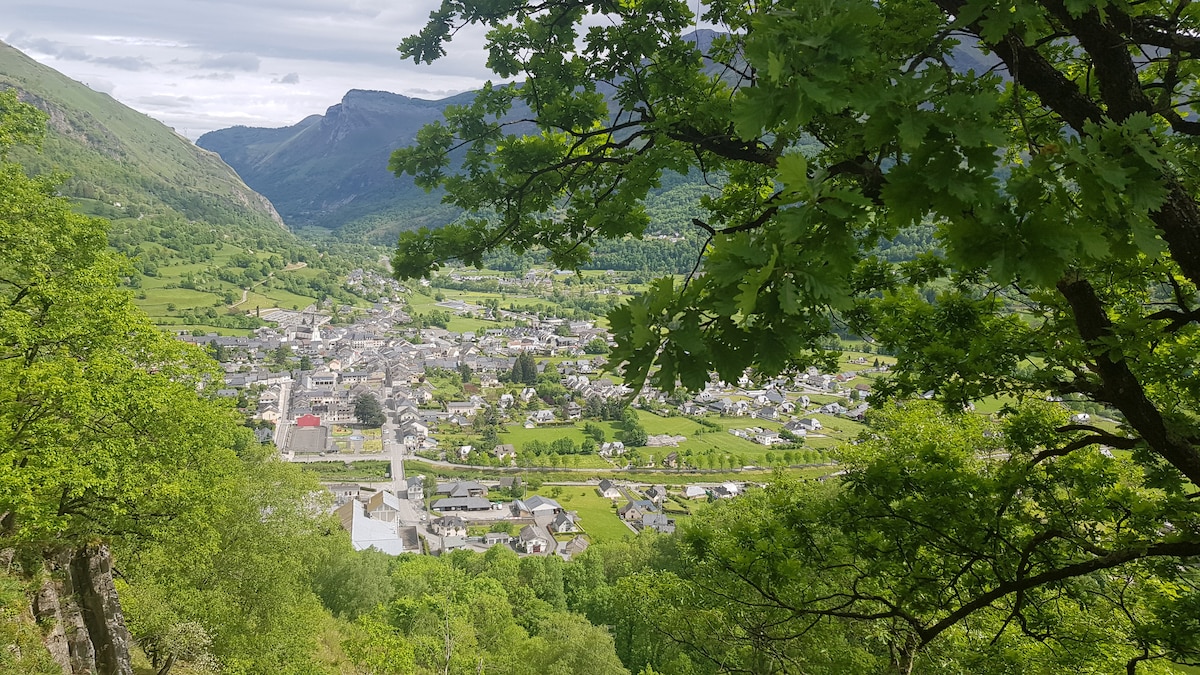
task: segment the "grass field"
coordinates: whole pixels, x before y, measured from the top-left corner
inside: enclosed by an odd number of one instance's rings
[[[557,500],[566,510],[578,512],[579,522],[592,542],[622,539],[633,534],[618,517],[609,500],[600,496],[594,488],[581,486],[564,486],[539,489],[536,493]]]
[[[385,480],[390,469],[390,461],[382,460],[365,460],[349,463],[339,461],[317,462],[309,462],[299,464],[303,469],[317,473],[321,481],[328,482],[353,481],[380,481]]]

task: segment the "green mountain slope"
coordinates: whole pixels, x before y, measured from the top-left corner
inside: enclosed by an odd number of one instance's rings
[[[50,114],[48,135],[41,154],[29,153],[16,158],[34,172],[62,170],[73,176],[62,190],[66,195],[98,203],[89,205],[101,215],[115,217],[174,212],[191,221],[200,221],[244,235],[248,230],[277,237],[283,229],[283,221],[266,199],[252,190],[216,155],[201,149],[158,122],[31,59],[7,44],[0,43],[0,88],[16,87],[24,99]]]
[[[0,89],[16,88],[20,97],[49,114],[48,129],[41,150],[22,149],[11,156],[34,174],[58,173],[66,176],[59,193],[72,198],[78,211],[110,219],[109,246],[131,258],[136,271],[125,282],[134,290],[137,304],[161,325],[183,330],[242,332],[263,324],[257,315],[271,308],[305,307],[325,299],[343,304],[361,304],[365,299],[348,294],[340,280],[348,270],[378,260],[378,252],[369,248],[306,242],[287,229],[269,201],[248,187],[217,154],[201,149],[162,124],[31,59],[0,42]]]

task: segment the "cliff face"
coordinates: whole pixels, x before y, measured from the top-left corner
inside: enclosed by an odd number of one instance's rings
[[[49,627],[43,639],[51,656],[62,668],[64,675],[132,675],[131,654],[132,640],[124,621],[112,576],[111,554],[107,546],[95,545],[56,553],[45,559],[45,579],[32,600],[32,613],[40,625]]]

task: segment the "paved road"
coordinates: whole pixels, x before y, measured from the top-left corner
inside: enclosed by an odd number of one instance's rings
[[[283,449],[284,443],[290,423],[285,421],[289,419],[289,412],[291,389],[291,382],[284,381],[281,385],[280,396],[278,400],[279,404],[280,420],[277,424],[274,435],[274,441],[276,448]]]

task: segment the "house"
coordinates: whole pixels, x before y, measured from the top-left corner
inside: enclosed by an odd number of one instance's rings
[[[556,514],[553,521],[548,526],[551,532],[556,533],[574,533],[580,531],[576,523],[574,516],[569,513],[563,511]]]
[[[321,421],[320,417],[310,414],[306,414],[298,417],[295,421],[296,426],[308,428],[309,427],[317,427],[321,426]]]
[[[795,422],[799,429],[808,432],[819,430],[823,427],[820,421],[814,418],[802,418],[795,421]]]
[[[778,419],[778,410],[774,407],[768,406],[760,409],[755,413],[755,417],[759,419],[774,420]]]
[[[451,497],[438,500],[432,504],[431,508],[436,511],[442,512],[467,511],[479,511],[490,510],[492,507],[492,503],[486,499],[477,497]]]
[[[478,412],[478,408],[476,404],[471,402],[447,402],[446,407],[447,413],[451,415],[460,415],[466,417],[472,417]]]
[[[588,542],[580,536],[576,536],[561,546],[558,553],[565,559],[569,560],[573,557],[580,554],[588,548]]]
[[[608,479],[600,480],[598,490],[601,496],[615,501],[620,498],[622,494],[614,482]]]
[[[600,446],[599,455],[603,457],[619,456],[625,453],[625,447],[622,441],[612,441],[610,442],[605,442]]]
[[[721,400],[708,403],[706,407],[709,411],[726,416],[731,416],[736,414],[737,407],[732,399],[725,398]]]
[[[492,453],[498,460],[503,460],[507,458],[515,458],[516,453],[515,448],[512,444],[499,444],[494,447]]]
[[[665,487],[661,486],[654,486],[644,491],[644,493],[648,500],[660,506],[667,497],[667,493]]]
[[[458,453],[460,460],[466,460],[474,448],[470,445],[463,446],[459,446]]]
[[[506,532],[489,532],[484,535],[483,541],[486,546],[493,546],[499,544],[507,544],[511,542],[512,536]]]
[[[642,515],[641,524],[642,529],[650,529],[663,534],[671,534],[675,532],[675,521],[662,514],[656,513],[650,513]]]
[[[556,419],[552,410],[536,410],[531,414],[529,419],[537,424],[550,423],[554,422]]]
[[[465,521],[461,518],[457,516],[443,516],[432,521],[430,525],[431,529],[434,533],[444,537],[462,537],[466,536],[467,528]]]
[[[499,479],[498,486],[500,489],[512,491],[513,490],[519,490],[523,487],[523,482],[520,476],[514,477],[503,477]]]
[[[436,494],[440,496],[445,496],[454,498],[473,497],[486,497],[488,493],[488,488],[480,483],[473,481],[456,481],[451,483],[440,483],[437,487]]]
[[[358,484],[350,483],[341,483],[337,484],[330,484],[326,486],[327,491],[333,492],[335,504],[339,506],[355,498],[359,495],[360,487]]]
[[[786,442],[779,433],[771,430],[764,430],[754,436],[752,440],[757,443],[766,446],[782,443]]]
[[[350,500],[335,511],[343,528],[349,532],[353,548],[358,551],[373,548],[391,555],[420,551],[419,539],[415,537],[416,528],[398,528],[395,523],[373,519],[366,512],[366,504],[357,500]]]
[[[801,424],[800,420],[794,420],[784,424],[784,429],[796,436],[804,436],[807,434],[807,430],[806,426]]]
[[[847,411],[844,416],[849,419],[852,419],[858,421],[863,421],[869,408],[869,404],[864,402],[855,408]]]
[[[420,475],[411,477],[406,480],[406,498],[411,501],[421,501],[424,497],[424,475]]]
[[[692,485],[684,486],[683,496],[688,499],[704,499],[708,497],[708,491],[704,488]]]
[[[413,421],[408,423],[402,428],[401,433],[403,435],[411,434],[423,439],[429,436],[429,427],[417,421]]]
[[[366,509],[371,518],[387,522],[395,522],[398,518],[398,514],[401,508],[398,497],[392,493],[385,490],[381,490],[370,497],[366,503]]]
[[[521,529],[517,539],[517,547],[518,551],[529,554],[538,554],[546,552],[551,538],[541,532],[541,528],[531,525],[526,525]]]
[[[467,544],[466,538],[462,536],[442,536],[441,548],[442,552],[448,552],[459,549],[466,548]]]
[[[653,513],[657,511],[657,507],[651,502],[647,500],[638,500],[628,502],[618,509],[618,515],[627,522],[640,522],[643,516],[648,513]]]
[[[832,402],[819,407],[817,411],[825,414],[836,415],[840,415],[845,413],[847,409],[837,402]]]
[[[518,499],[513,502],[513,509],[518,516],[539,516],[543,515],[548,516],[561,512],[564,509],[554,500],[540,495],[536,495],[525,500]]]
[[[712,495],[720,499],[727,499],[735,497],[743,492],[742,486],[731,482],[727,482],[713,488]]]
[[[677,468],[679,464],[679,456],[677,452],[671,452],[664,458],[662,463],[664,467],[673,468]]]

